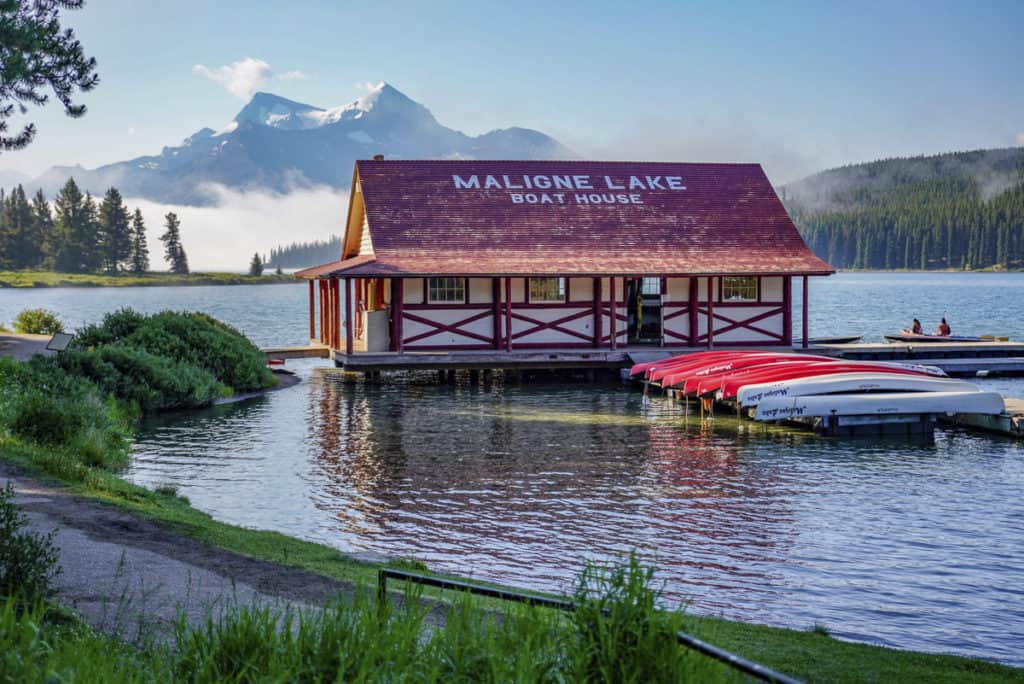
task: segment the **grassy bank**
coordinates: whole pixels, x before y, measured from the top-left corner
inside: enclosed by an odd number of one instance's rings
[[[29,474],[54,480],[81,497],[101,501],[211,546],[288,567],[294,567],[370,589],[375,584],[378,565],[356,561],[331,548],[266,531],[251,530],[218,522],[169,490],[151,491],[126,482],[117,473],[126,461],[133,423],[140,413],[205,404],[223,393],[265,387],[268,381],[261,354],[237,332],[201,314],[159,314],[147,317],[123,310],[82,331],[72,352],[23,364],[0,358],[0,458],[21,465]],[[229,655],[233,644],[260,669],[250,679],[302,679],[306,661],[295,654],[321,654],[328,672],[338,661],[327,645],[340,641],[368,654],[355,671],[377,680],[401,650],[410,680],[578,681],[580,672],[594,672],[572,648],[594,630],[566,627],[566,618],[533,615],[507,633],[481,623],[472,611],[458,614],[447,641],[411,644],[401,640],[413,623],[398,615],[395,623],[407,630],[385,635],[386,626],[358,606],[350,611],[334,610],[330,622],[312,623],[306,647],[281,641],[282,631],[267,626],[283,617],[244,611],[201,638],[182,633],[175,643],[193,643],[197,651],[182,661],[182,654],[125,648],[78,626],[71,631],[35,629],[45,616],[33,613],[0,618],[0,642],[0,651],[18,652],[28,664],[33,653],[68,654],[38,660],[53,672],[20,671],[26,680],[70,679],[52,674],[84,667],[93,658],[103,659],[98,671],[125,671],[121,681],[183,679],[198,681],[248,679],[229,667],[242,661]],[[790,630],[644,609],[641,622],[682,627],[708,641],[780,671],[814,681],[1023,681],[1024,671],[964,658],[921,654],[837,641],[821,631]],[[635,680],[679,680],[664,673],[687,670],[689,661],[675,660],[681,650],[660,637],[645,643],[655,651],[615,650],[624,634],[611,629],[607,661],[600,668],[633,662]],[[351,638],[351,632],[379,635],[380,649]],[[474,608],[496,609],[498,603],[473,601]],[[720,671],[711,669],[694,677],[717,679]],[[276,654],[273,663],[259,653]],[[643,593],[631,580],[631,591]]]
[[[299,540],[279,533],[242,528],[222,523],[191,507],[187,501],[168,491],[154,492],[128,483],[107,469],[82,465],[73,456],[3,436],[0,440],[0,458],[19,464],[29,472],[57,480],[79,495],[96,499],[165,525],[168,529],[210,545],[285,566],[303,569],[371,589],[375,585],[378,565],[356,561],[327,546]],[[926,682],[999,682],[1024,681],[1022,670],[966,658],[910,652],[836,640],[819,630],[792,630],[684,614],[681,627],[721,647],[788,674],[812,681],[849,682],[877,681]]]
[[[75,274],[46,271],[0,271],[0,288],[88,287],[167,286],[230,285],[239,285],[297,283],[302,282],[287,274],[268,274],[260,276],[252,276],[245,274],[217,272],[194,272],[186,275],[166,273],[126,274],[111,275],[107,274]]]

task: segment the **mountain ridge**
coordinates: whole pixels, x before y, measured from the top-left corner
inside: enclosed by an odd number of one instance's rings
[[[298,189],[322,186],[344,189],[350,184],[354,160],[382,154],[389,158],[423,159],[442,158],[474,158],[571,159],[577,156],[558,141],[539,131],[514,126],[471,136],[440,124],[428,108],[383,82],[363,96],[347,104],[325,109],[266,92],[257,92],[226,126],[216,129],[204,127],[184,139],[180,145],[163,147],[160,153],[86,169],[80,166],[53,166],[31,182],[51,195],[72,176],[83,189],[98,194],[115,185],[125,195],[166,203],[206,206],[217,204],[216,185],[235,191],[263,191],[282,194]]]

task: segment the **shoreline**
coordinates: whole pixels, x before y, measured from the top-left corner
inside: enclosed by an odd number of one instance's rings
[[[334,548],[271,531],[246,528],[224,523],[197,509],[173,490],[149,490],[125,481],[115,473],[92,467],[79,483],[55,476],[40,462],[48,456],[43,449],[0,437],[0,482],[20,481],[28,513],[49,512],[59,520],[59,528],[71,528],[99,544],[128,546],[133,551],[159,554],[171,563],[186,563],[217,574],[226,585],[243,584],[262,593],[302,602],[315,601],[339,592],[373,590],[380,567],[399,567],[455,579],[467,578],[433,572],[416,560],[346,553]],[[1024,670],[993,661],[946,654],[919,652],[833,638],[825,629],[809,626],[807,630],[769,626],[695,614],[685,614],[687,629],[716,645],[776,669],[810,680],[861,681],[868,675],[877,680],[928,681],[1014,681],[1024,677]],[[432,591],[423,597],[443,605],[455,597]],[[484,598],[479,605],[491,610],[512,608]],[[298,578],[302,587],[290,583]],[[395,595],[402,593],[396,582]]]
[[[115,287],[217,286],[246,285],[299,284],[304,282],[290,274],[277,274],[273,273],[257,276],[240,273],[218,272],[194,272],[185,275],[159,272],[148,272],[144,274],[90,274],[64,273],[49,271],[0,271],[0,289],[92,288]]]

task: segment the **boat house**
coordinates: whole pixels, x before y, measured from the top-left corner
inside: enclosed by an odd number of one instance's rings
[[[356,162],[341,255],[337,261],[299,271],[298,276],[309,280],[309,329],[312,342],[325,345],[338,365],[367,369],[410,366],[514,367],[514,362],[543,357],[558,364],[625,361],[628,351],[656,348],[792,347],[794,276],[803,290],[803,330],[797,339],[807,346],[807,277],[830,275],[834,270],[808,249],[759,164],[661,163],[563,161],[407,161],[378,159]]]

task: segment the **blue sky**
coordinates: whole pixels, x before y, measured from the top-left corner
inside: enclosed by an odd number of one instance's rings
[[[0,154],[0,169],[35,175],[54,164],[98,165],[160,151],[204,126],[220,128],[244,105],[244,100],[204,74],[247,58],[267,63],[270,73],[248,85],[315,105],[334,106],[360,97],[359,83],[386,81],[428,107],[443,124],[474,134],[511,125],[534,127],[558,138],[587,157],[762,162],[774,182],[785,182],[826,167],[882,157],[1024,144],[1024,2],[758,3],[713,4],[592,2],[234,2],[92,0],[66,20],[99,63],[100,87],[79,99],[90,107],[85,119],[69,120],[52,106],[30,113],[40,129],[36,141],[24,151]]]

